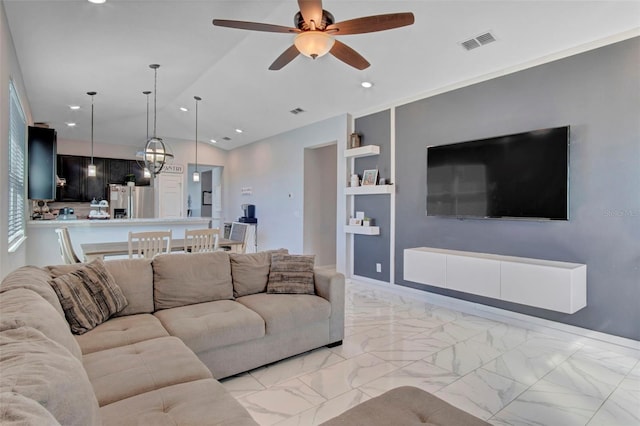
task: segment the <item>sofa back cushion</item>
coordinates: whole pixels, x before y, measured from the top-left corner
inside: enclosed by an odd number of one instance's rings
[[[240,297],[265,292],[268,283],[272,254],[288,254],[288,249],[280,249],[276,250],[272,250],[255,253],[243,254],[230,253],[231,269],[233,283],[234,297]]]
[[[233,290],[229,255],[225,252],[219,251],[211,253],[184,253],[159,255],[153,258],[152,262],[154,278],[154,295],[155,311],[165,309],[193,304],[218,300],[233,299]]]
[[[24,327],[31,327],[37,329],[50,339],[62,345],[74,356],[81,361],[82,353],[79,345],[70,330],[69,324],[58,313],[55,308],[35,292],[23,288],[9,291],[0,294],[0,331]]]
[[[33,291],[37,293],[53,306],[63,319],[65,316],[63,309],[55,292],[49,283],[50,275],[46,269],[40,268],[33,266],[24,266],[7,275],[4,280],[0,283],[0,293],[17,288],[25,288]]]
[[[0,331],[0,370],[2,374],[0,380],[0,392],[13,392],[36,401],[54,416],[61,425],[99,425],[100,421],[98,404],[91,384],[81,362],[69,353],[69,351],[37,330],[28,327]]]
[[[128,302],[127,306],[121,311],[113,316],[121,316],[146,313],[152,313],[154,310],[153,297],[153,270],[151,264],[151,259],[118,259],[116,260],[108,260],[103,263],[107,270],[113,277],[116,283],[120,288]],[[46,268],[53,278],[75,271],[84,264],[74,264],[72,265],[63,265],[47,266]]]

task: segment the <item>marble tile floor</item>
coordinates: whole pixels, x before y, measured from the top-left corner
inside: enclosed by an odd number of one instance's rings
[[[529,329],[429,304],[409,296],[402,296],[371,285],[351,281],[347,285],[344,345],[332,349],[322,348],[221,381],[261,425],[306,426],[319,424],[366,400],[398,386],[409,385],[421,388],[494,425],[605,426],[640,426],[640,351],[536,326]]]

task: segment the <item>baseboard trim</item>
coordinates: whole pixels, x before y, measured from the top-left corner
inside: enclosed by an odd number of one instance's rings
[[[640,341],[613,335],[549,320],[503,309],[425,291],[359,276],[352,276],[348,281],[375,286],[379,290],[402,296],[408,296],[416,300],[471,314],[481,315],[487,318],[519,326],[536,331],[549,332],[555,334],[566,333],[585,338],[591,339],[602,344],[611,344],[636,351],[640,351]]]

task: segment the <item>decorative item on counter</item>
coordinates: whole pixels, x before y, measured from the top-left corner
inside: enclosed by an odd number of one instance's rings
[[[356,174],[352,174],[351,177],[350,182],[350,186],[352,187],[356,187],[360,186],[360,180],[358,175]]]
[[[363,174],[362,185],[365,186],[370,186],[377,185],[378,170],[376,169],[372,169],[370,170],[365,170]]]
[[[357,148],[361,146],[361,137],[362,136],[355,132],[350,134],[349,141],[349,149]]]

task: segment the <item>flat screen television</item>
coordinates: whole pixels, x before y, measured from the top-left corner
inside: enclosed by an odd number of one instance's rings
[[[499,218],[545,220],[568,220],[568,190],[569,126],[564,126],[478,140],[427,147],[427,216],[440,216],[462,218]]]

